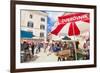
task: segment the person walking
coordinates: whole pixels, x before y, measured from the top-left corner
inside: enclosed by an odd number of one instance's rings
[[[24,54],[24,62],[28,60],[29,48],[28,50],[29,46],[28,44],[25,40],[22,45],[22,49],[23,48],[25,53]]]
[[[29,46],[29,57],[30,59],[28,60],[31,60],[33,56],[32,53],[32,48],[30,43]]]
[[[34,43],[33,41],[31,46],[32,50],[32,54],[34,55]]]
[[[41,44],[39,42],[37,45],[36,53],[39,53],[40,52]]]

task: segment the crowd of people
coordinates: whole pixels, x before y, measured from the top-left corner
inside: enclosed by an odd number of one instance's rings
[[[47,54],[47,55],[51,55],[49,54],[52,53],[56,53],[58,57],[57,61],[62,61],[63,60],[64,61],[65,60],[64,53],[62,52],[63,54],[62,56],[62,53],[59,57],[59,52],[62,51],[65,51],[63,50],[67,51],[67,50],[70,52],[69,55],[70,53],[69,57],[73,60],[75,59],[75,49],[74,48],[76,44],[76,48],[78,51],[79,47],[79,43],[80,45],[79,41],[76,41],[75,44],[72,42],[66,42],[56,41],[52,41],[52,43],[48,42],[44,43],[42,42],[34,42],[34,41],[30,43],[26,42],[28,41],[23,41],[21,44],[21,51],[25,52],[22,54],[21,61],[22,62],[28,61],[34,57],[34,54],[37,54],[41,52],[41,50],[44,50],[44,53],[49,52],[51,53]],[[89,54],[85,56],[87,57],[84,59],[88,59],[89,58]],[[85,47],[83,48],[87,48],[86,44],[87,44],[86,42],[83,46]],[[85,49],[85,51],[89,53],[89,50],[86,51]]]
[[[21,58],[22,59],[21,62],[29,61],[29,60],[33,58],[35,53],[38,53],[42,50],[39,50],[43,47],[43,43],[40,43],[34,44],[34,42],[28,43],[27,41],[23,41],[21,44],[21,51],[25,52],[21,54],[23,54]],[[35,48],[37,48],[36,50],[35,52]]]

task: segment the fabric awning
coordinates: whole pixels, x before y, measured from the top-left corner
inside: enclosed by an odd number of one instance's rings
[[[21,30],[21,38],[30,38],[34,37],[33,33],[28,31],[25,31]]]

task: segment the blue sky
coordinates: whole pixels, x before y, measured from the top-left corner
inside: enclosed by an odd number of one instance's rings
[[[51,32],[51,28],[55,25],[53,24],[57,21],[51,20],[51,19],[48,15],[47,19],[47,23],[48,23],[47,27],[47,31],[50,32]]]
[[[58,19],[58,17],[64,14],[64,12],[60,12],[48,11],[44,11],[48,14],[47,21],[48,25],[47,26],[47,31],[50,32],[51,32],[51,28],[55,25],[54,24]]]

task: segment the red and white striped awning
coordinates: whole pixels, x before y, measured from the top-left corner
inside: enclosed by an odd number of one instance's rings
[[[62,16],[58,17],[58,20],[55,24],[51,32],[52,34],[57,35],[69,35],[67,36],[79,35],[84,32],[87,31],[89,31],[90,27],[89,29],[90,23],[89,25],[90,21],[90,18],[89,13],[66,13]]]

